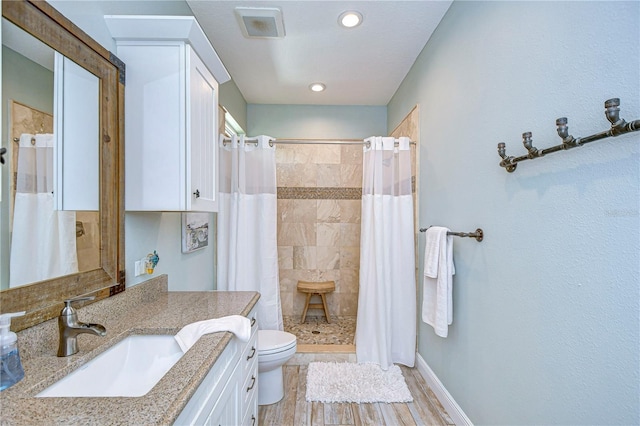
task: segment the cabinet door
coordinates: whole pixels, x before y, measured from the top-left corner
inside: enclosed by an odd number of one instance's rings
[[[239,402],[239,395],[238,391],[240,376],[240,371],[236,367],[234,373],[231,377],[221,393],[219,398],[207,419],[204,425],[211,426],[238,426],[239,422],[238,406]]]
[[[188,83],[190,100],[188,104],[187,117],[188,124],[187,131],[188,148],[190,152],[186,155],[190,162],[190,172],[187,177],[187,188],[191,189],[187,196],[187,209],[193,211],[217,211],[218,198],[217,177],[217,164],[218,160],[217,143],[218,85],[214,78],[201,60],[189,46],[188,51]]]
[[[184,44],[180,42],[170,42],[158,43],[153,42],[123,41],[118,44],[118,56],[126,63],[125,110],[125,181],[125,209],[133,211],[179,211],[188,209],[185,201],[190,193],[186,180],[188,158],[186,156],[186,127],[185,122],[187,91],[185,85],[187,70]]]

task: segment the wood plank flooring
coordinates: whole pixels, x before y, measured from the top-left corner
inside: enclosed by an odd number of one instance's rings
[[[396,403],[392,404],[380,403],[367,404],[345,403],[323,403],[306,401],[306,385],[307,365],[284,365],[284,398],[278,403],[266,406],[260,406],[258,424],[279,426],[296,425],[322,426],[365,425],[397,426],[402,425],[453,425],[451,419],[424,380],[417,369],[400,366],[414,401],[410,403]]]

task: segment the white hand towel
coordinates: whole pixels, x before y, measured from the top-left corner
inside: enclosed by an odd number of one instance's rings
[[[448,337],[448,327],[452,322],[453,316],[452,293],[452,276],[455,272],[453,261],[453,237],[447,235],[449,229],[442,227],[430,227],[426,232],[426,242],[424,264],[423,293],[422,320],[433,327],[437,336]]]
[[[240,315],[229,316],[195,322],[183,327],[175,336],[175,339],[185,354],[191,346],[196,343],[201,336],[206,334],[224,331],[228,331],[234,333],[241,341],[246,342],[249,340],[251,333],[251,323],[249,319]]]

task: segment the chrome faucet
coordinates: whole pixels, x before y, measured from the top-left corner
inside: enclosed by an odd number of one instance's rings
[[[102,336],[106,335],[106,328],[100,324],[84,323],[78,321],[76,310],[71,305],[72,302],[88,300],[92,300],[96,297],[84,297],[73,299],[65,300],[65,306],[58,317],[59,337],[59,346],[57,356],[64,357],[72,355],[78,352],[77,337],[78,334],[87,333]]]

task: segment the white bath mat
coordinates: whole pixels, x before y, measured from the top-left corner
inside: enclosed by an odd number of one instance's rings
[[[306,394],[306,401],[315,401],[327,403],[352,402],[359,403],[368,403],[383,402],[387,403],[400,402],[409,402],[413,400],[400,369],[397,365],[393,365],[386,371],[382,370],[377,364],[369,363],[360,364],[341,362],[311,362],[308,366]]]

